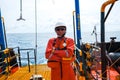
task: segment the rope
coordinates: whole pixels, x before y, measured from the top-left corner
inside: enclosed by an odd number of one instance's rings
[[[113,61],[113,65],[112,63],[109,68],[111,68],[120,58],[120,57],[114,62]],[[108,70],[104,71],[101,75],[102,75]],[[104,79],[103,76],[102,78]]]
[[[119,51],[120,49],[119,47],[116,51],[115,49],[115,52]]]

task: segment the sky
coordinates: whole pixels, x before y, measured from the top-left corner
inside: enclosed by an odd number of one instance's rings
[[[73,17],[72,12],[75,11],[75,0],[36,0],[37,4],[36,3],[37,9],[36,7],[37,21],[37,27],[35,24],[35,0],[22,0],[22,17],[26,20],[24,21],[17,21],[17,20],[20,16],[20,0],[0,0],[1,13],[5,20],[5,24],[6,32],[9,33],[33,33],[37,30],[38,33],[45,32],[54,32],[55,23],[61,21],[65,23],[67,27],[67,31],[70,32],[74,31],[73,30]],[[95,25],[97,28],[98,33],[100,30],[100,11],[102,3],[108,0],[79,0],[80,12],[80,19],[81,31],[86,32],[92,32],[92,31]],[[120,1],[117,1],[113,7],[111,12],[107,20],[106,19],[105,27],[106,31],[120,31]],[[110,6],[107,6],[105,10],[106,12],[104,13],[107,13],[107,11]]]

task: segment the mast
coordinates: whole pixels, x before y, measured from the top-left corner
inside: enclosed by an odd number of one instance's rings
[[[77,48],[81,49],[82,48],[81,45],[81,33],[80,20],[80,11],[79,4],[79,0],[75,0],[75,6],[76,20],[76,44]],[[84,76],[86,80],[87,80],[88,76],[87,78],[86,66],[85,57],[84,59],[85,55],[84,54],[80,55],[78,49],[76,52],[76,57],[79,62],[80,65],[82,69],[82,71],[80,71],[80,76],[83,77]],[[84,72],[84,73],[83,74],[83,72]]]
[[[80,21],[80,15],[79,4],[79,0],[75,0],[75,5],[76,17],[76,34],[77,38],[76,36],[77,40],[76,39],[77,43],[77,47],[80,48],[81,43],[80,45],[81,39],[81,34]]]

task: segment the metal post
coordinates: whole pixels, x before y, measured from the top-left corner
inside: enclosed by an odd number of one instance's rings
[[[77,38],[77,47],[80,48],[81,35],[80,20],[80,15],[79,4],[79,0],[75,0],[75,5],[76,17],[76,28],[77,32],[76,30]]]
[[[105,78],[107,78],[106,65],[107,65],[106,56],[105,49],[106,51],[105,42],[105,33],[104,20],[104,12],[101,12],[101,55],[102,69],[102,80],[108,80]]]
[[[1,50],[4,50],[6,47],[5,36],[4,32],[4,28],[2,27],[4,27],[2,23],[1,12],[1,8],[0,11],[0,40]]]
[[[18,46],[18,50],[19,58],[18,56],[19,60],[19,65],[21,68],[21,61],[20,52],[20,48]]]
[[[109,0],[105,2],[104,2],[101,8],[101,55],[102,69],[102,80],[107,80],[107,75],[106,68],[107,70],[106,66],[107,64],[106,55],[106,50],[105,37],[105,22],[106,18],[104,17],[105,13],[105,9],[107,5],[112,4],[116,1],[118,0]]]
[[[30,63],[29,56],[29,52],[27,52],[27,55],[28,63],[29,73],[30,71]]]

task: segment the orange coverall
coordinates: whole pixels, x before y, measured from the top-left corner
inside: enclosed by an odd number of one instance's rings
[[[51,69],[51,80],[76,80],[75,77],[75,72],[74,72],[72,63],[74,60],[74,56],[73,58],[74,52],[74,43],[73,39],[69,38],[68,38],[62,37],[64,38],[51,38],[48,42],[45,55],[46,57],[47,60],[48,58],[48,67],[52,68]]]

